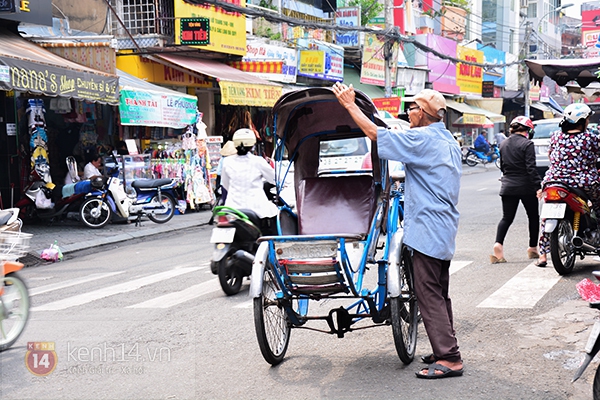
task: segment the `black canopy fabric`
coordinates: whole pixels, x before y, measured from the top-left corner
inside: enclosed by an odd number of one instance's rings
[[[592,82],[600,82],[600,58],[591,58],[587,59],[559,59],[537,60],[524,60],[529,70],[529,74],[532,79],[541,84],[544,76],[547,76],[552,79],[560,86],[564,86],[571,81],[576,81],[582,87],[586,87]]]

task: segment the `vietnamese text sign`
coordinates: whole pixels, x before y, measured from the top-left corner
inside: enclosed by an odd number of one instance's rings
[[[304,50],[300,52],[300,61],[299,72],[307,74],[323,74],[325,71],[325,54],[323,51],[315,50]]]
[[[180,29],[180,43],[183,45],[206,45],[210,43],[209,36],[209,22],[208,18],[181,18]]]
[[[221,89],[221,104],[226,105],[241,105],[261,107],[272,107],[281,96],[282,92],[282,87],[256,84],[249,84],[222,80],[218,82]]]
[[[464,113],[463,116],[463,123],[466,125],[484,125],[486,121],[486,119],[485,115],[473,114]]]
[[[310,39],[297,39],[296,44],[298,49],[306,49],[309,51],[320,51],[324,53],[324,68],[323,72],[303,72],[300,67],[302,63],[302,53],[307,50],[300,51],[300,58],[298,71],[297,75],[301,76],[332,81],[343,81],[343,64],[344,48],[333,44]]]
[[[462,63],[458,63],[456,67],[456,82],[460,89],[461,93],[472,93],[481,95],[482,90],[483,72],[482,67]],[[482,64],[483,62],[483,52],[478,50],[471,49],[463,46],[457,46],[457,58],[466,61]]]
[[[348,7],[344,8],[338,8],[335,14],[336,25],[348,27],[355,26],[360,26],[360,7]],[[358,31],[345,31],[341,32],[336,32],[336,43],[344,47],[355,47],[359,46],[359,36]]]
[[[247,53],[242,59],[243,62],[261,61],[268,61],[281,60],[283,63],[280,71],[258,72],[253,72],[253,74],[263,79],[288,83],[295,83],[298,63],[298,53],[296,49],[272,45],[256,41],[249,41],[247,44]]]
[[[372,99],[372,101],[378,110],[382,111],[386,111],[393,115],[397,115],[399,112],[401,101],[400,97],[392,97],[388,98],[376,98]]]
[[[118,104],[117,94],[118,76],[103,75],[38,63],[27,59],[22,59],[0,56],[0,71],[5,71],[0,73],[0,89],[26,91],[53,97],[58,96],[112,104]],[[7,66],[10,71],[6,76]]]
[[[168,95],[155,92],[136,90],[130,90],[121,88],[120,93],[120,101],[119,108],[121,123],[123,125],[153,126],[160,127],[183,128],[194,123],[196,119],[197,102],[197,98],[190,96],[184,96],[178,97],[174,95]]]
[[[236,12],[229,12],[213,5],[205,4],[194,5],[187,3],[183,0],[174,0],[175,15],[179,17],[203,17],[209,19],[209,44],[201,46],[203,49],[223,53],[239,55],[245,55],[246,51],[246,20],[244,15]],[[224,0],[225,2],[241,6],[245,6],[245,2],[238,0]],[[181,23],[180,18],[175,18],[176,32],[181,31]],[[181,44],[179,35],[175,35],[175,44]]]
[[[360,80],[361,83],[381,86],[385,86],[385,71],[384,48],[385,43],[383,39],[374,34],[365,34],[363,51],[361,75]],[[397,42],[395,42],[392,49],[392,59],[397,61],[397,55],[398,47]],[[396,77],[396,64],[395,62],[391,70],[391,76]]]

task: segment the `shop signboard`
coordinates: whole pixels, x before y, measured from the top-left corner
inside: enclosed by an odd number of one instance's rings
[[[428,81],[433,83],[433,89],[449,94],[460,94],[460,88],[456,82],[456,67],[452,60],[441,59],[430,52],[425,53],[419,49],[415,55],[415,66],[420,67],[425,67],[429,69],[429,74]],[[453,40],[433,34],[422,34],[414,36],[416,40],[440,53],[451,57],[455,57],[457,53],[457,42]]]
[[[384,45],[385,43],[383,39],[374,34],[365,34],[362,59],[362,64],[360,82],[364,84],[369,84],[381,86],[385,86],[385,72],[384,49]],[[397,61],[398,47],[397,41],[395,42],[392,49],[392,59]],[[392,67],[391,74],[392,78],[396,76],[396,61]]]
[[[52,26],[52,15],[53,11],[52,4],[52,0],[15,0],[13,1],[19,5],[18,12],[11,14],[2,14],[0,18],[9,20],[34,24],[48,26]]]
[[[482,84],[482,97],[484,97],[489,98],[494,97],[494,82],[492,81],[483,81]]]
[[[386,111],[393,115],[399,114],[400,107],[401,103],[401,97],[391,97],[389,98],[377,98],[371,99],[377,109],[381,111]]]
[[[120,121],[122,125],[152,126],[157,127],[183,128],[196,122],[197,98],[192,96],[183,96],[167,95],[159,92],[145,91],[137,89],[120,88],[120,101],[119,105]]]
[[[483,71],[483,67],[462,63],[457,63],[456,68],[456,82],[460,89],[461,93],[469,93],[481,95],[482,91]],[[483,52],[462,46],[457,46],[457,57],[458,59],[474,63],[483,64]]]
[[[491,47],[478,44],[478,50],[483,51],[483,59],[485,64],[495,65],[504,64],[506,63],[506,54],[505,52]],[[505,75],[506,71],[506,67],[495,67],[483,71],[483,81],[492,81],[494,85],[504,87],[506,84],[506,79]]]
[[[39,63],[23,58],[16,58],[0,55],[0,89],[30,92],[53,97],[57,96],[113,104],[118,104],[118,76],[102,75],[82,70],[75,70],[52,65]]]
[[[258,41],[248,41],[247,46],[247,52],[240,62],[233,62],[232,66],[243,71],[248,72],[263,79],[279,82],[288,83],[295,83],[296,79],[298,60],[298,53],[296,49],[268,44]]]
[[[210,27],[208,18],[180,18],[180,43],[183,45],[207,45],[211,42],[209,36]]]
[[[581,12],[582,25],[581,26],[581,36],[582,44],[585,48],[584,57],[589,58],[600,57],[600,10],[596,9],[597,10],[587,10]]]
[[[3,0],[0,4],[0,17],[7,14],[8,13],[14,13],[18,11],[20,11],[16,6],[16,0]]]
[[[345,27],[360,26],[360,7],[345,7],[343,8],[338,8],[335,14],[336,25]],[[358,31],[336,31],[336,44],[345,47],[359,47],[359,35]]]
[[[486,117],[485,115],[473,114],[464,113],[463,116],[463,123],[466,125],[484,125],[486,121]]]
[[[221,104],[226,105],[242,105],[258,107],[272,107],[282,94],[282,86],[271,86],[255,84],[227,81],[222,80],[218,82],[221,89]]]
[[[324,42],[310,39],[297,39],[296,44],[298,48],[307,50],[300,50],[298,76],[302,76],[330,81],[343,82],[343,67],[344,51],[343,47]],[[322,55],[322,59],[318,58]]]
[[[205,50],[243,56],[246,52],[246,19],[243,14],[235,12],[229,12],[213,5],[205,4],[198,4],[198,5],[187,3],[183,0],[174,0],[175,22],[176,33],[181,31],[181,18],[204,18],[208,19],[209,30],[208,34],[209,40],[209,44],[197,46]],[[238,0],[224,0],[224,2],[236,5],[241,7],[245,7],[245,3]],[[182,44],[180,35],[175,35],[175,44]]]

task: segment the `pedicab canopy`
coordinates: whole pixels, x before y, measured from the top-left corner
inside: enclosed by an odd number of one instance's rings
[[[308,88],[284,94],[276,103],[273,108],[275,127],[275,134],[284,141],[290,155],[294,162],[294,177],[296,184],[306,177],[314,177],[317,173],[319,162],[319,141],[366,136],[352,119],[347,110],[340,104],[331,88]],[[386,124],[378,116],[378,111],[369,97],[361,91],[355,89],[356,97],[356,103],[362,112],[377,125],[385,128]],[[373,168],[373,174],[376,180],[380,179],[379,162],[377,155],[377,146],[371,146],[371,157]]]
[[[276,135],[284,140],[290,155],[294,152],[301,141],[307,137],[319,133],[326,133],[352,136],[353,132],[359,133],[354,136],[364,136],[345,108],[341,106],[331,88],[309,88],[287,93],[280,97],[272,109],[275,116]],[[383,127],[387,125],[378,117],[378,111],[369,97],[361,91],[355,89],[356,97],[356,103],[363,113],[378,125]]]
[[[552,79],[560,86],[564,86],[571,81],[576,81],[580,86],[585,88],[592,82],[600,82],[600,58],[591,58],[587,59],[559,59],[537,60],[524,60],[529,70],[530,78],[540,83],[545,75]]]

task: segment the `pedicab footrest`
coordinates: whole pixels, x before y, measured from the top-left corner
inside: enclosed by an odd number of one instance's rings
[[[347,289],[345,285],[340,283],[334,283],[336,284],[324,285],[310,285],[294,286],[291,291],[295,294],[303,294],[307,295],[324,294],[333,294],[343,292],[347,292]]]
[[[279,262],[285,266],[290,282],[299,285],[326,285],[336,283],[341,283],[341,276],[337,271],[336,265],[338,264],[336,259],[319,259],[301,260],[293,259],[294,260],[284,259]]]

